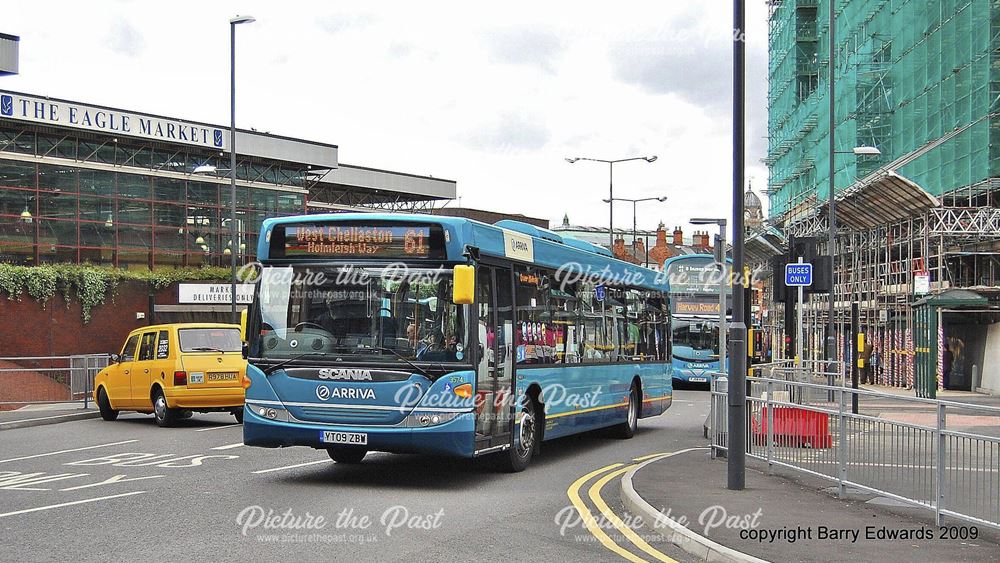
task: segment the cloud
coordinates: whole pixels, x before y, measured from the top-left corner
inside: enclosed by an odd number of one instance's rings
[[[484,39],[489,55],[490,62],[496,62],[520,65],[535,66],[551,74],[555,73],[555,59],[563,51],[564,47],[562,40],[554,33],[545,29],[528,27],[494,29],[486,32]]]
[[[109,35],[107,42],[111,50],[119,54],[130,56],[136,56],[142,53],[145,46],[143,37],[139,31],[126,21],[119,21],[114,27]]]
[[[671,39],[644,39],[621,41],[612,45],[609,53],[615,77],[624,82],[638,86],[645,92],[656,94],[674,94],[695,105],[708,106],[718,109],[731,99],[731,44],[724,41],[707,42],[697,37],[685,38],[683,34]]]
[[[377,19],[370,14],[335,14],[317,19],[317,23],[319,27],[328,33],[335,34],[348,30],[368,27]]]
[[[551,133],[540,118],[531,115],[506,112],[499,115],[494,122],[485,124],[462,135],[460,141],[471,148],[487,152],[494,151],[512,152],[531,151],[540,149],[548,143],[551,137]]]
[[[409,42],[396,41],[389,44],[388,53],[394,58],[400,58],[405,57],[412,53],[414,49],[414,45]]]

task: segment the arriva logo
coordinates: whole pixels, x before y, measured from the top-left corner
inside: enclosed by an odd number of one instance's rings
[[[351,399],[376,400],[376,396],[373,389],[369,388],[341,388],[335,387],[331,388],[324,385],[319,385],[316,390],[316,394],[317,398],[323,401],[334,399]]]
[[[373,378],[370,370],[364,369],[349,369],[323,368],[318,371],[318,375],[320,379],[337,380],[371,381]]]

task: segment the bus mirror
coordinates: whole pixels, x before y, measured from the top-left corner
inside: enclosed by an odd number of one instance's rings
[[[240,319],[240,329],[241,341],[246,342],[247,340],[247,327],[248,309],[244,308],[241,312]]]
[[[474,300],[475,274],[474,266],[468,265],[457,265],[454,267],[453,284],[453,303],[461,305],[472,304]]]

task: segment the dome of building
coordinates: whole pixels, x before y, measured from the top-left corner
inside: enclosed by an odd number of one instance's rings
[[[762,206],[761,200],[759,198],[752,190],[746,190],[744,198],[744,209],[747,211],[757,210],[761,210]]]

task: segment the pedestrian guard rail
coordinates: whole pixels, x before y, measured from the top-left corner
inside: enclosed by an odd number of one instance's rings
[[[72,402],[81,402],[85,409],[88,405],[96,374],[109,364],[109,354],[85,354],[64,356],[0,357],[0,410],[7,410],[33,404]]]
[[[924,398],[815,382],[827,378],[825,373],[801,373],[800,368],[775,365],[753,370],[747,379],[746,456],[766,462],[769,473],[777,466],[835,481],[842,498],[850,487],[932,511],[939,526],[945,516],[1000,529],[1000,407]],[[728,379],[717,373],[711,388],[712,410],[708,420],[713,456],[728,451]]]

